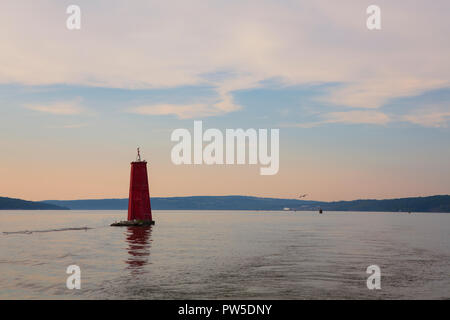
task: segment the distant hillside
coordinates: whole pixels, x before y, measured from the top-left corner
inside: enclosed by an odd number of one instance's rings
[[[437,195],[435,196],[392,199],[378,200],[359,200],[347,201],[331,202],[322,204],[322,209],[333,211],[370,211],[393,212],[403,211],[404,212],[450,212],[450,195]]]
[[[68,210],[68,208],[63,207],[56,205],[43,202],[36,202],[23,200],[19,199],[4,197],[0,197],[0,210]]]
[[[194,196],[190,197],[171,197],[167,198],[157,197],[152,197],[151,202],[152,208],[158,210],[281,210],[286,207],[292,207],[311,206],[321,202],[313,201],[306,201],[289,199],[263,198],[243,196]],[[128,199],[123,199],[73,200],[47,200],[44,202],[67,207],[76,210],[126,210],[128,207]]]
[[[288,208],[300,211],[318,210],[319,207],[324,210],[333,211],[373,211],[396,212],[400,211],[407,212],[450,212],[450,195],[439,195],[437,196],[394,199],[378,200],[360,200],[348,201],[328,202],[288,199],[265,198],[242,196],[204,196],[182,197],[171,197],[167,198],[153,197],[151,200],[152,208],[158,210],[281,210]],[[53,200],[44,201],[44,203],[52,204],[80,210],[126,210],[128,206],[128,199],[96,199],[94,200],[69,200],[65,201]]]

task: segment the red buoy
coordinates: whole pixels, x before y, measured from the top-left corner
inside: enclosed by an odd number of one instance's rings
[[[147,163],[145,160],[141,160],[139,148],[137,148],[138,153],[136,161],[131,162],[130,189],[129,193],[128,216],[128,221],[136,220],[147,221],[152,221],[152,216],[150,199],[148,179],[147,170]]]

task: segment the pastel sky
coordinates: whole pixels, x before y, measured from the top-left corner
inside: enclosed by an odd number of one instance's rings
[[[370,31],[366,28],[366,7],[375,3],[360,0],[326,1],[235,0],[196,1],[42,0],[38,1],[2,0],[0,6],[0,195],[33,200],[128,197],[129,162],[135,159],[135,147],[140,146],[149,166],[151,196],[226,195],[232,194],[292,198],[302,193],[315,200],[348,200],[362,198],[389,198],[450,193],[450,25],[448,0],[422,1],[410,0],[376,1],[381,10],[382,30]],[[193,129],[193,120],[202,120],[204,128],[280,128],[280,171],[274,176],[259,176],[259,165],[212,166],[204,165],[174,165],[170,158],[170,133],[177,128]],[[81,30],[68,31],[66,9],[71,3],[81,7]]]

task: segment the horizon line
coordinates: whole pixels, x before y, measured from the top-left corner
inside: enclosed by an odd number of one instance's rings
[[[437,194],[427,195],[409,196],[390,198],[358,198],[350,200],[329,200],[331,201],[309,199],[299,198],[290,198],[274,197],[264,196],[242,195],[198,195],[176,196],[152,196],[149,198],[184,198],[207,197],[245,197],[252,198],[269,199],[292,200],[304,201],[317,202],[328,202],[326,203],[335,202],[355,201],[362,200],[394,200],[399,199],[418,198],[422,198],[442,196],[450,196],[450,194]],[[10,198],[13,199],[17,199],[21,200],[37,202],[56,201],[84,201],[115,200],[128,200],[128,197],[122,197],[120,198],[90,198],[68,199],[56,199],[34,200],[27,200],[20,198]]]

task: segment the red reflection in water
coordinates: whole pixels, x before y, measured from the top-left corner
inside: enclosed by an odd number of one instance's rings
[[[138,273],[142,272],[143,267],[148,264],[148,258],[150,254],[151,227],[127,227],[126,239],[128,246],[127,250],[129,254],[129,257],[126,261],[128,268],[132,269]]]

